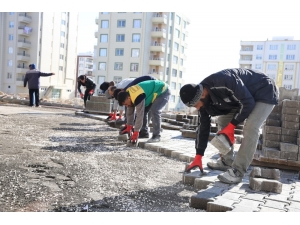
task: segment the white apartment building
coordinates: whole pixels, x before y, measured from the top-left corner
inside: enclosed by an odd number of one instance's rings
[[[262,41],[241,41],[240,59],[239,62],[240,68],[249,68],[260,71],[265,73],[273,79],[274,79],[278,87],[284,87],[288,89],[300,88],[300,40],[293,40],[293,37],[273,37],[272,40]]]
[[[78,23],[78,13],[58,12],[0,12],[0,90],[8,94],[28,93],[28,87],[24,88],[23,82],[25,74],[28,69],[29,64],[35,63],[37,69],[47,73],[54,72],[55,76],[45,77],[41,77],[40,82],[41,86],[40,93],[41,97],[46,94],[48,98],[64,98],[62,99],[74,98],[74,93],[76,82],[77,43]]]
[[[158,79],[166,82],[169,86],[171,90],[171,95],[169,103],[166,107],[166,110],[178,110],[180,106],[180,100],[179,91],[184,81],[186,55],[185,50],[187,47],[188,26],[190,22],[188,18],[180,13],[172,12],[100,12],[96,22],[98,29],[95,33],[95,38],[97,38],[97,45],[94,46],[94,69],[93,74],[96,78],[97,88],[99,89],[101,83],[105,81],[114,81],[117,83],[126,78],[135,78],[144,75],[151,75]]]

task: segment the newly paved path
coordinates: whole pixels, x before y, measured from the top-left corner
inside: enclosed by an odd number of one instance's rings
[[[183,173],[182,182],[187,185],[193,185],[198,194],[191,196],[190,205],[195,208],[203,209],[209,212],[235,211],[240,212],[300,212],[300,183],[298,171],[280,170],[280,178],[279,182],[283,185],[281,193],[277,193],[270,191],[255,191],[249,187],[249,176],[254,167],[250,166],[247,173],[241,183],[234,185],[225,184],[220,182],[216,177],[223,171],[211,170],[206,166],[208,161],[219,158],[218,150],[209,143],[203,159],[203,163],[205,174],[201,175],[199,170],[195,170],[188,174]],[[165,156],[188,163],[192,161],[195,155],[194,139],[182,137],[180,130],[168,130],[164,129],[161,142],[157,143],[144,143],[144,139],[140,139],[140,147],[149,150],[158,152]],[[75,115],[82,116],[104,121],[107,116],[87,113],[76,111]],[[270,188],[276,184],[275,180],[267,180]],[[237,151],[240,145],[236,143],[235,150]],[[184,171],[184,166],[181,171]]]

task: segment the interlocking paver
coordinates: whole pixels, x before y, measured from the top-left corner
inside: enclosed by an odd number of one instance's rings
[[[237,202],[236,201],[225,198],[222,198],[222,196],[218,197],[217,197],[215,201],[207,203],[207,212],[222,212],[231,211],[233,208],[233,204]]]
[[[265,202],[264,198],[269,195],[267,194],[262,192],[260,193],[254,193],[248,192],[241,198],[244,199],[252,200],[256,201]]]
[[[276,201],[270,200],[266,200],[264,204],[262,205],[261,206],[273,208],[278,209],[283,209],[287,206],[289,206],[289,204],[287,203]]]
[[[280,209],[272,208],[264,206],[260,206],[259,209],[261,209],[257,212],[285,212],[288,210]]]
[[[283,195],[273,194],[273,193],[268,196],[264,198],[267,200],[269,200],[281,202],[286,204],[290,204],[290,201],[288,200],[289,196]]]
[[[230,211],[227,212],[256,212],[260,209],[257,207],[255,208],[251,207],[243,206],[245,205],[234,204],[233,207],[234,208]]]
[[[251,189],[252,189],[256,191],[266,191],[270,192],[281,193],[282,189],[282,185],[279,181],[275,180],[270,180],[262,178],[254,178],[250,177],[250,184],[249,182]]]
[[[280,180],[280,173],[279,169],[265,169],[257,167],[254,167],[251,172],[250,175],[250,177],[257,178],[264,178],[271,179]]]
[[[209,176],[204,176],[200,178],[196,178],[194,181],[194,187],[197,189],[205,189],[207,188],[209,184],[214,183],[217,179],[218,181],[217,175],[207,175]]]
[[[263,202],[259,201],[258,201],[246,199],[241,198],[240,202],[238,204],[239,206],[243,206],[250,207],[254,209],[258,208],[258,206]],[[237,203],[233,205],[235,207],[236,204],[237,206]]]

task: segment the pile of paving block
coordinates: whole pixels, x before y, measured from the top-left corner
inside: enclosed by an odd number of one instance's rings
[[[299,154],[300,138],[300,96],[298,96],[298,89],[288,90],[280,87],[280,98],[279,105],[275,106],[271,113],[267,119],[262,129],[262,150],[260,151],[257,150],[253,160],[258,163],[265,163],[265,165],[277,167],[281,168],[292,169],[300,170],[300,158]]]
[[[84,112],[90,113],[101,114],[107,114],[107,115],[111,112],[112,106],[112,100],[106,98],[104,94],[103,95],[95,96],[91,96],[89,101],[86,102],[86,107],[84,110]]]

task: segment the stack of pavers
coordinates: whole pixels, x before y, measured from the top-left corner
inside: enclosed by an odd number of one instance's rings
[[[254,163],[260,162],[260,166],[264,164],[268,166],[290,169],[300,170],[300,164],[299,149],[300,141],[299,137],[300,133],[299,128],[300,130],[300,103],[298,93],[298,89],[288,90],[280,87],[280,98],[279,105],[275,106],[273,110],[267,119],[263,127],[263,143],[262,152],[254,157]]]
[[[112,106],[112,102],[111,100],[106,98],[105,95],[102,95],[98,96],[91,96],[89,101],[86,102],[86,107],[84,111],[85,112],[99,114],[103,114],[107,115],[111,112]]]

